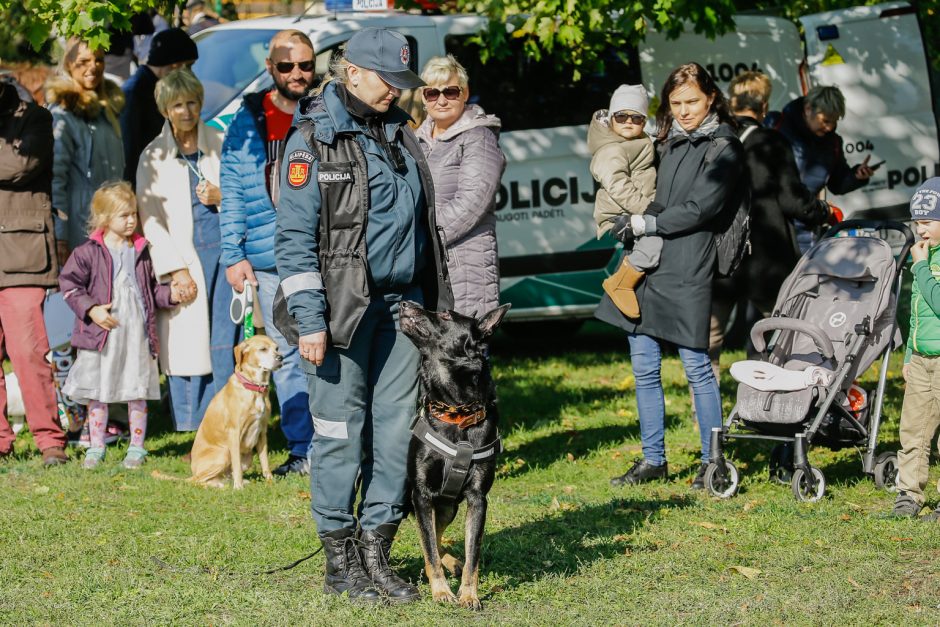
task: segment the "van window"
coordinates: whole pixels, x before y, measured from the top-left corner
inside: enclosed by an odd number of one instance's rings
[[[479,46],[469,42],[470,35],[449,35],[445,37],[445,51],[455,56],[468,72],[471,103],[477,103],[488,113],[496,114],[501,120],[503,131],[556,127],[588,124],[594,111],[607,108],[611,95],[619,84],[640,84],[639,60],[636,49],[621,51],[607,50],[603,56],[605,67],[602,73],[584,73],[578,81],[572,81],[573,68],[570,64],[556,65],[554,59],[547,58],[537,61],[525,56],[520,42],[512,42],[510,55],[502,59],[491,58],[486,65],[481,63]]]
[[[265,60],[268,55],[268,45],[276,30],[222,29],[200,33],[194,37],[199,53],[199,57],[192,69],[204,86],[203,119],[208,120],[218,114],[230,101],[236,97],[265,70]]]

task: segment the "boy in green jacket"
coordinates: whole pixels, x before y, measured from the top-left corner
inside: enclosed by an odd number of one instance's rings
[[[918,240],[911,250],[913,281],[910,332],[903,369],[906,386],[900,424],[900,440],[898,490],[893,512],[898,517],[917,517],[924,504],[924,489],[928,480],[929,460],[932,441],[940,423],[940,283],[936,277],[940,277],[940,176],[928,180],[915,192],[909,205]],[[940,507],[921,519],[931,521],[940,520]]]

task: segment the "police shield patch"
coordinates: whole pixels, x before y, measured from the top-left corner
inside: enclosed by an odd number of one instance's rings
[[[309,182],[310,176],[310,167],[313,160],[313,156],[311,152],[300,150],[292,152],[288,158],[288,165],[287,178],[289,186],[294,189],[299,189],[304,187]]]

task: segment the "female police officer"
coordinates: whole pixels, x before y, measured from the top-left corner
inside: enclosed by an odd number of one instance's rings
[[[425,84],[409,68],[410,49],[403,35],[384,29],[366,28],[353,36],[331,69],[332,78],[318,95],[301,100],[282,163],[275,253],[281,287],[298,327],[302,364],[307,374],[315,433],[311,446],[311,510],[326,552],[325,591],[367,601],[409,602],[419,597],[417,588],[399,578],[387,565],[391,543],[405,511],[406,458],[417,395],[418,352],[397,328],[398,303],[403,299],[421,301],[430,309],[451,309],[452,297],[434,217],[434,194],[428,167],[408,123],[410,117],[392,103],[402,91]],[[360,472],[362,493],[357,513],[353,510]]]

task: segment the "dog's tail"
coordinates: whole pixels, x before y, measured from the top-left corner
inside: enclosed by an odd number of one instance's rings
[[[158,470],[154,470],[150,472],[150,476],[154,479],[166,481],[180,481],[184,480],[183,478],[169,475]]]

